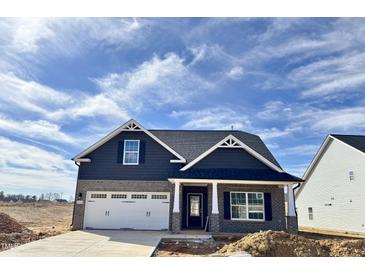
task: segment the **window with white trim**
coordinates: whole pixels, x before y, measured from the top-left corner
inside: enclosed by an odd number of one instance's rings
[[[231,220],[264,220],[264,197],[263,193],[259,192],[231,192]]]
[[[126,165],[138,165],[139,163],[139,154],[140,144],[140,140],[124,140],[124,145],[123,160],[123,164]]]

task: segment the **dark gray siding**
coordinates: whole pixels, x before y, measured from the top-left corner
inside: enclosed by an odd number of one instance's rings
[[[81,163],[79,170],[79,180],[152,180],[166,180],[172,172],[175,172],[181,168],[181,164],[171,164],[169,160],[177,158],[155,141],[143,132],[123,132],[118,135],[85,157],[91,159],[91,163]],[[125,139],[135,139],[145,141],[145,161],[143,164],[135,165],[125,165],[117,162],[118,146],[118,142]]]
[[[270,168],[244,150],[240,148],[218,148],[191,168],[198,169],[223,168],[251,169],[270,169]]]

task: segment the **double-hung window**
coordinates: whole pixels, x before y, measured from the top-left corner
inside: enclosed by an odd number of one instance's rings
[[[264,197],[263,193],[259,192],[231,192],[231,220],[264,220]]]
[[[139,163],[139,155],[140,141],[138,140],[125,140],[124,143],[123,163],[125,165],[138,165]]]

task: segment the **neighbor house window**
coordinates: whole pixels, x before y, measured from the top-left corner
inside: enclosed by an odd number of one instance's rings
[[[308,216],[309,220],[313,220],[313,208],[312,207],[308,207]]]
[[[264,200],[263,193],[249,192],[231,192],[231,220],[264,220]]]
[[[123,160],[123,164],[128,165],[138,165],[139,161],[139,153],[140,141],[138,140],[125,140],[124,143],[124,149]]]
[[[349,171],[349,178],[350,182],[353,182],[355,179],[354,175],[354,171]]]

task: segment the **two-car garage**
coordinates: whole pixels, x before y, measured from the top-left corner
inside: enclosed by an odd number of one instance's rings
[[[88,191],[86,197],[84,224],[84,229],[129,229],[152,230],[169,230],[169,218],[170,196],[170,192],[126,192]]]

